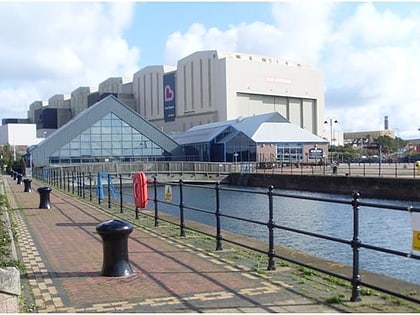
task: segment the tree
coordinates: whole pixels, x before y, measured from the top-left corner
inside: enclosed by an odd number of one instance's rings
[[[382,147],[382,152],[388,154],[389,154],[393,152],[398,152],[398,149],[405,146],[407,142],[402,139],[397,137],[394,139],[388,136],[381,136],[376,139],[374,143],[377,145]]]

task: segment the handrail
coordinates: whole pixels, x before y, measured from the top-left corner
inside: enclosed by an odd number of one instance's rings
[[[219,182],[213,185],[198,185],[186,184],[181,180],[177,183],[159,183],[156,177],[148,183],[153,189],[153,198],[149,197],[149,201],[153,202],[155,227],[159,225],[159,221],[163,221],[177,225],[180,229],[180,236],[184,237],[187,229],[213,237],[216,241],[216,250],[222,250],[222,242],[226,242],[267,255],[268,259],[267,270],[275,270],[275,258],[281,259],[337,277],[350,282],[352,287],[352,293],[350,301],[361,301],[360,285],[363,285],[420,304],[420,300],[410,295],[405,295],[399,292],[393,292],[386,288],[382,288],[362,280],[359,262],[360,249],[362,248],[416,260],[420,260],[420,255],[409,253],[365,243],[359,237],[359,214],[361,206],[396,211],[407,211],[420,213],[420,208],[414,207],[405,207],[388,204],[382,204],[360,201],[360,193],[353,192],[351,200],[323,197],[274,192],[274,187],[270,185],[266,191],[256,191],[226,187],[222,187]],[[351,240],[344,239],[275,223],[273,219],[274,197],[283,197],[347,205],[353,210],[353,235]],[[288,257],[283,257],[275,252],[274,230],[283,230],[350,246],[353,255],[351,268],[353,272],[350,277],[314,266],[310,266],[304,262]],[[220,205],[221,191],[228,191],[238,193],[249,193],[268,196],[268,221],[265,222],[251,218],[235,216],[224,212]],[[264,250],[230,239],[221,236],[221,221],[224,218],[245,222],[267,227],[268,235],[268,249]],[[94,181],[98,175],[89,173],[69,171],[59,172],[53,170],[46,175],[42,173],[39,179],[44,179],[50,184],[74,194],[77,188],[77,195],[85,200],[87,194],[91,202],[94,195],[93,191]],[[107,196],[96,195],[98,204],[108,198],[107,208],[111,209],[113,205],[118,205],[121,214],[126,209],[135,212],[135,219],[139,219],[139,210],[134,207],[133,196],[133,191],[128,192],[124,191],[123,179],[129,182],[132,178],[131,174],[108,174]],[[195,211],[214,216],[217,220],[215,225],[216,231],[214,235],[188,226],[185,221],[185,211]],[[212,191],[216,202],[215,209],[205,209],[189,205],[184,195],[184,189],[193,188]],[[157,189],[159,185],[170,185],[179,187],[179,203],[158,199]],[[178,223],[159,217],[159,204],[165,204],[179,210],[179,219]],[[116,190],[119,197],[114,199],[110,184],[114,179],[118,184]]]

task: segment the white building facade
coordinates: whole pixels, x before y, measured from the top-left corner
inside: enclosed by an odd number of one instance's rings
[[[71,99],[65,99],[63,95],[55,95],[48,100],[48,105],[43,107],[40,101],[31,104],[28,114],[29,120],[37,125],[38,135],[48,133],[55,128],[59,128],[108,94],[112,94],[143,117],[168,134],[185,131],[195,126],[273,112],[278,112],[292,123],[318,136],[323,133],[324,103],[324,84],[322,74],[311,66],[277,58],[215,50],[196,52],[179,60],[176,66],[158,65],[145,67],[133,74],[132,82],[124,83],[122,77],[110,77],[99,84],[97,93],[86,87],[80,87],[71,92]],[[56,113],[50,110],[56,108]]]
[[[166,132],[184,131],[194,126],[276,111],[281,114],[294,124],[317,135],[321,133],[324,113],[324,89],[323,78],[320,72],[310,66],[276,58],[219,51],[218,50],[196,52],[178,61],[176,69],[160,66],[144,68],[133,76],[133,92],[138,112]]]

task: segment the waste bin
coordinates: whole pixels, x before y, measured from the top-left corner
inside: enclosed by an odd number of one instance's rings
[[[128,237],[133,229],[132,225],[128,222],[117,219],[114,219],[105,221],[96,225],[96,230],[101,237],[103,242],[103,261],[101,274],[104,276],[116,277],[123,276],[127,276],[133,274],[131,266],[128,259]]]
[[[26,179],[23,179],[24,187],[24,192],[31,192],[32,190],[31,184],[32,180],[28,178],[24,178]]]
[[[51,209],[50,197],[50,193],[52,190],[50,187],[46,186],[41,186],[43,187],[39,187],[37,190],[39,193],[40,197],[40,201],[39,208],[42,209]]]

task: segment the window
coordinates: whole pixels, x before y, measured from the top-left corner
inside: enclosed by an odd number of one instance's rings
[[[82,157],[86,161],[88,157],[93,160],[100,160],[106,158],[132,158],[146,156],[160,156],[164,154],[164,150],[155,143],[135,129],[130,126],[113,113],[110,113],[102,119],[76,137],[69,143],[65,145],[52,155],[50,161],[63,164],[63,160],[71,157],[73,161]]]

